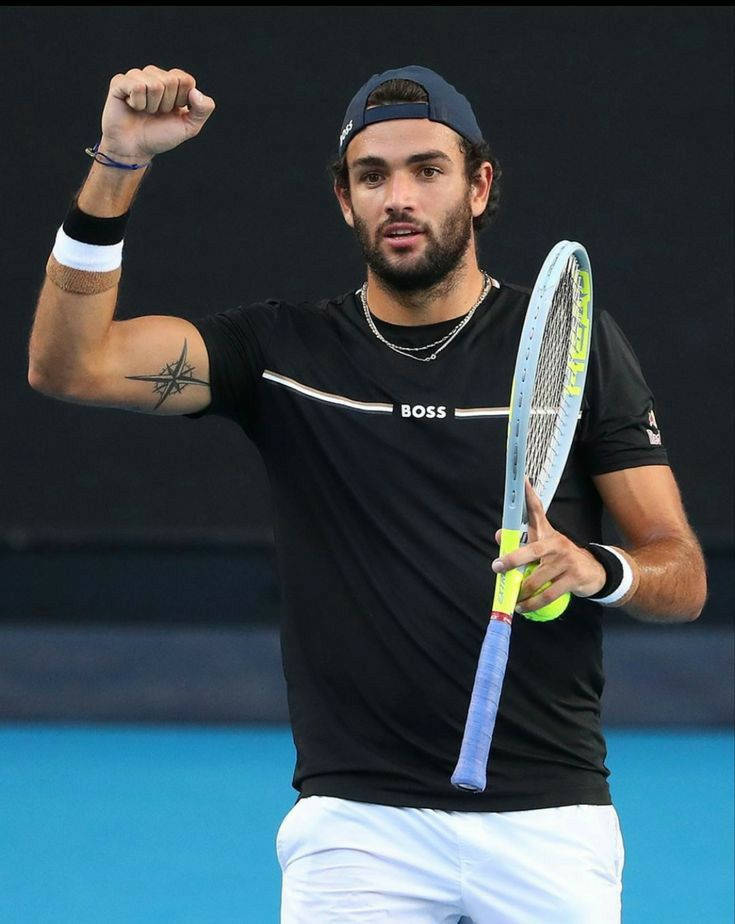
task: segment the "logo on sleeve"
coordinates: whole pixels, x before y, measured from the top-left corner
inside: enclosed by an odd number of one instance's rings
[[[418,418],[444,418],[448,415],[446,406],[436,406],[430,405],[426,406],[418,404],[414,405],[404,404],[400,404],[401,416],[405,418],[409,417]]]
[[[648,427],[646,430],[651,445],[661,445],[662,442],[660,432],[658,428],[655,416],[654,411],[650,410],[648,414]]]

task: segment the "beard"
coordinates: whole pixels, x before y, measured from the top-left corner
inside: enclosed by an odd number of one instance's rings
[[[388,287],[397,292],[408,293],[424,291],[433,288],[457,268],[467,250],[471,239],[472,215],[469,203],[463,198],[453,210],[444,217],[437,237],[430,229],[422,229],[427,241],[422,256],[397,254],[390,259],[381,248],[383,239],[381,231],[377,243],[372,239],[366,224],[353,212],[354,230],[366,261],[371,270]],[[390,223],[403,221],[414,224],[412,217],[395,215]]]

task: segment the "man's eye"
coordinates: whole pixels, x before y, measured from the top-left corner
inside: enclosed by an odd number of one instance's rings
[[[422,176],[427,179],[432,179],[436,174],[440,174],[441,172],[439,168],[427,166],[425,167],[421,167],[419,171]],[[379,182],[382,177],[381,174],[373,172],[374,173],[367,173],[362,175],[361,180],[369,184],[373,184]]]

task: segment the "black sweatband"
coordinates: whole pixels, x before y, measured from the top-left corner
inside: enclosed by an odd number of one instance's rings
[[[65,235],[79,242],[96,245],[109,245],[116,244],[123,240],[127,222],[130,214],[130,210],[122,215],[115,217],[100,217],[92,216],[80,210],[75,200],[62,225]]]
[[[593,596],[586,598],[594,602],[607,598],[621,585],[624,579],[624,569],[619,557],[605,546],[594,543],[588,543],[584,548],[605,568],[606,580],[602,588]]]

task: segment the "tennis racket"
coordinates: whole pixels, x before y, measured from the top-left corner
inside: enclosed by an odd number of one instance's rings
[[[592,286],[590,262],[585,248],[580,243],[563,241],[554,246],[544,261],[531,296],[519,344],[510,398],[505,486],[500,557],[509,554],[525,542],[527,527],[524,478],[528,477],[545,509],[549,506],[561,477],[577,425],[588,364],[592,315]],[[459,789],[484,792],[491,743],[507,663],[512,619],[526,568],[519,568],[497,575],[491,616],[480,654],[458,762],[450,782]]]

